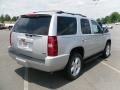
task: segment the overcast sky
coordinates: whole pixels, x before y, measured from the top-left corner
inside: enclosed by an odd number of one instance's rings
[[[95,1],[91,0],[0,0],[0,14],[7,14],[7,13],[11,15],[11,16],[18,15],[19,15],[32,12],[36,11],[40,11],[40,10],[44,11],[45,10],[64,10],[64,11],[80,13],[88,16],[89,17],[94,18],[103,17],[110,14],[115,11],[120,12],[120,0],[93,0]]]

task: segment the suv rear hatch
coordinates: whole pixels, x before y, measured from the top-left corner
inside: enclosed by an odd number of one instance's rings
[[[47,15],[32,14],[30,15],[22,15],[13,28],[12,34],[11,37],[11,43],[14,50],[18,53],[28,56],[38,59],[45,59],[45,58],[47,55],[47,49],[48,35],[49,29],[51,18],[51,16]]]

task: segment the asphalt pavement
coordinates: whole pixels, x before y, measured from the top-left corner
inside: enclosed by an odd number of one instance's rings
[[[102,59],[101,57],[97,58],[93,61],[89,63],[85,64],[85,67],[81,76],[77,79],[73,81],[70,81],[66,80],[62,72],[56,72],[52,74],[33,69],[27,69],[16,63],[16,61],[10,58],[7,51],[8,50],[9,42],[9,31],[7,30],[1,30],[0,33],[0,90],[50,90],[54,89],[61,90],[120,90],[120,25],[114,25],[112,29],[110,31],[112,35],[112,49],[111,53],[112,53],[110,57],[106,59]]]

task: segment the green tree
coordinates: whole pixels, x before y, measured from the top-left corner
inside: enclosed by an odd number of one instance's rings
[[[111,23],[111,17],[110,16],[106,16],[104,19],[104,22],[107,23]]]
[[[100,22],[101,22],[101,19],[99,18],[95,21]]]
[[[4,18],[5,21],[10,21],[11,19],[11,18],[7,13]]]
[[[105,18],[102,18],[101,21],[104,25],[106,23]]]
[[[112,14],[103,18],[99,19],[97,19],[97,21],[101,21],[103,24],[109,23],[113,23],[120,22],[120,14],[117,12],[113,12]]]
[[[118,22],[120,22],[120,16],[119,14],[119,18]]]
[[[4,23],[4,17],[3,13],[0,17],[1,24],[2,23]]]
[[[12,16],[12,21],[15,21],[19,18],[15,16],[13,18]]]
[[[112,24],[113,23],[114,23],[119,21],[120,14],[117,12],[113,12],[110,16]]]

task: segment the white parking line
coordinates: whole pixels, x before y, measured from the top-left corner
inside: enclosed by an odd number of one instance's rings
[[[107,64],[103,62],[101,62],[102,64],[106,66],[120,74],[120,70],[119,70],[114,67],[112,67],[112,66]]]
[[[28,90],[28,68],[25,68],[25,72],[24,81],[24,90]]]

